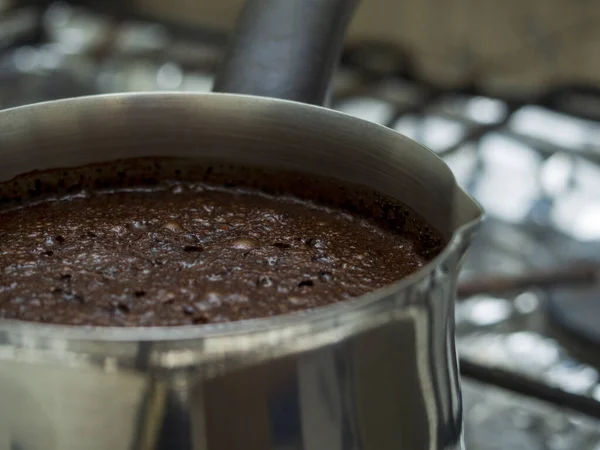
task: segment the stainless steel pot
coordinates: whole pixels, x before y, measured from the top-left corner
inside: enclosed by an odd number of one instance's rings
[[[360,298],[299,314],[218,325],[166,328],[91,328],[58,326],[0,320],[0,450],[166,449],[225,450],[336,450],[461,449],[461,400],[454,341],[453,299],[459,263],[482,216],[482,211],[457,185],[448,167],[429,150],[386,128],[319,107],[286,100],[238,94],[190,94],[160,93],[101,96],[44,103],[0,112],[0,182],[33,170],[74,167],[126,157],[169,156],[218,159],[235,163],[301,171],[361,184],[398,198],[421,215],[448,238],[446,250],[414,275]],[[216,89],[321,102],[353,3],[341,0],[255,0],[247,6]]]

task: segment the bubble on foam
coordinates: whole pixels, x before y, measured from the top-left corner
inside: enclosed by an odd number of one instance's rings
[[[222,299],[221,295],[217,292],[211,291],[206,294],[206,301],[207,301],[209,305],[216,306],[220,306],[222,303]]]
[[[162,229],[163,228],[174,233],[180,233],[184,231],[183,227],[177,222],[175,221],[168,221],[162,225]]]
[[[148,228],[148,223],[144,220],[140,220],[138,221],[134,221],[129,224],[129,227],[134,230],[144,230]]]
[[[257,246],[257,242],[255,240],[251,239],[243,238],[245,239],[238,239],[232,242],[231,245],[232,248],[242,250],[249,250],[254,248]]]

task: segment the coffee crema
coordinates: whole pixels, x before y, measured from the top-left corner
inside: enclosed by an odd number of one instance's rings
[[[326,180],[300,175],[213,165],[195,166],[175,161],[146,159],[25,175],[1,186],[0,199],[4,205],[0,213],[0,318],[70,325],[119,326],[170,326],[215,323],[271,316],[318,307],[356,297],[390,284],[416,271],[441,250],[444,241],[423,221],[406,208],[378,194]]]

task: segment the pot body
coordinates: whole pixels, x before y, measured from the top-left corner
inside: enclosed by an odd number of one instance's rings
[[[461,399],[453,334],[453,305],[456,276],[462,256],[482,216],[481,209],[457,186],[449,169],[433,153],[388,129],[329,110],[287,101],[229,94],[132,94],[74,99],[0,111],[0,182],[34,170],[75,167],[124,158],[163,156],[194,158],[323,175],[365,186],[400,199],[446,236],[449,244],[437,258],[415,274],[394,285],[354,300],[299,314],[212,326],[140,329],[62,327],[0,320],[0,450],[164,449],[199,450],[333,450],[462,449]]]

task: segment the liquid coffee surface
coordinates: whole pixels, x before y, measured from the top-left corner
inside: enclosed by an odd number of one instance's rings
[[[0,211],[0,318],[73,325],[118,326],[167,326],[215,323],[276,315],[321,306],[351,298],[390,284],[417,270],[427,261],[413,237],[390,229],[363,216],[286,196],[271,196],[252,189],[230,188],[202,183],[169,182],[158,185],[85,191],[63,197],[50,197]]]

